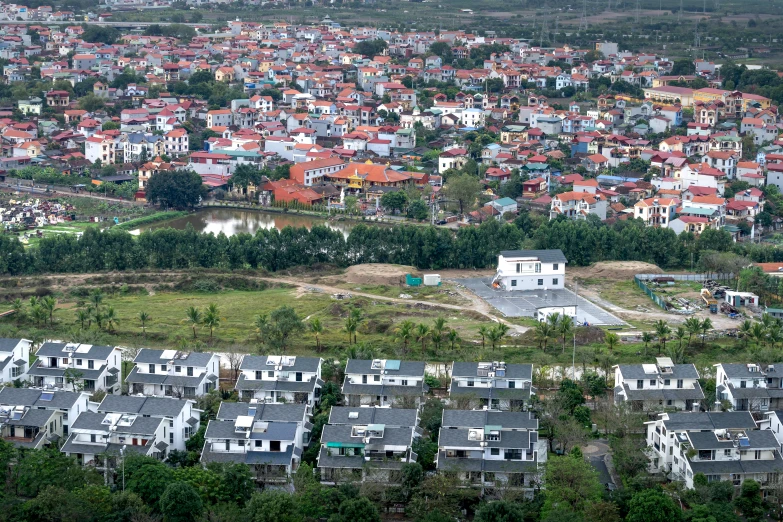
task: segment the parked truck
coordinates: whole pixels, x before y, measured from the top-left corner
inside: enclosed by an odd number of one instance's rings
[[[701,296],[705,303],[709,308],[710,313],[717,314],[718,310],[718,301],[713,297],[711,292],[707,289],[701,289]]]

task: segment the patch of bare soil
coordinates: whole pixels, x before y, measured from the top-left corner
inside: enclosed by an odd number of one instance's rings
[[[405,282],[405,278],[406,274],[413,274],[414,276],[421,277],[421,273],[413,267],[409,266],[386,264],[361,264],[348,267],[343,274],[321,278],[319,281],[328,284],[346,283],[364,285],[397,285]]]
[[[582,279],[595,279],[607,281],[625,281],[632,280],[636,274],[664,273],[662,269],[655,265],[650,263],[635,261],[610,261],[608,262],[599,262],[587,267],[583,267],[567,268],[567,272],[570,277],[576,277]]]

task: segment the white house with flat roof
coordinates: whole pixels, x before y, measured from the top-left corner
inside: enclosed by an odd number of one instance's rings
[[[27,369],[29,368],[30,348],[33,342],[27,339],[13,338],[0,338],[0,384],[9,384],[16,380],[24,381],[27,377]]]
[[[561,250],[526,250],[502,251],[498,258],[498,266],[496,274],[492,281],[492,286],[509,291],[563,289],[565,281],[565,266],[567,261]]]

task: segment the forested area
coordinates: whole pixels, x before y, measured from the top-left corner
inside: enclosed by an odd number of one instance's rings
[[[63,234],[44,237],[37,246],[25,249],[15,236],[0,235],[0,273],[12,275],[23,274],[95,272],[109,270],[206,268],[282,270],[301,265],[330,264],[342,267],[365,263],[389,263],[415,266],[422,269],[471,268],[494,267],[500,250],[524,248],[541,249],[562,249],[572,267],[607,260],[651,262],[663,268],[688,268],[697,263],[701,252],[734,252],[758,262],[783,261],[783,251],[770,246],[755,244],[734,244],[728,232],[709,229],[698,237],[687,233],[676,235],[672,230],[645,226],[640,222],[631,220],[608,225],[596,220],[572,221],[561,218],[540,223],[524,212],[513,223],[505,224],[492,220],[475,227],[467,227],[456,230],[427,226],[399,226],[389,227],[357,225],[346,239],[341,233],[324,227],[259,230],[254,235],[242,233],[231,236],[198,233],[191,228],[180,230],[166,228],[146,231],[135,237],[126,231],[89,229],[79,238]]]

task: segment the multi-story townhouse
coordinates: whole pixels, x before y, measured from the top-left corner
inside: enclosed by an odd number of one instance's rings
[[[694,479],[697,474],[703,474],[708,482],[727,481],[738,487],[746,480],[755,480],[764,488],[777,483],[779,473],[783,470],[783,460],[780,453],[780,447],[772,431],[768,429],[759,430],[750,412],[721,412],[717,413],[662,413],[657,420],[647,422],[647,444],[651,448],[652,470],[670,473],[670,479],[682,481],[688,489],[694,488]]]
[[[164,419],[164,437],[168,447],[164,449],[167,452],[175,450],[184,451],[186,441],[199,430],[202,410],[197,409],[193,400],[162,397],[150,397],[111,395],[107,395],[96,408],[97,413],[115,413],[137,415],[142,417],[159,418]]]
[[[667,228],[670,221],[674,218],[676,210],[678,204],[678,200],[671,198],[648,198],[634,203],[634,218],[642,219],[646,226],[651,226]]]
[[[286,483],[299,466],[304,446],[309,442],[311,425],[307,420],[310,410],[303,404],[269,404],[253,400],[249,403],[221,403],[215,420],[210,420],[205,433],[205,443],[202,453],[202,462],[233,462],[247,464],[251,469],[257,481],[264,484]]]
[[[153,396],[163,396],[180,398],[204,395],[215,389],[218,383],[220,367],[220,358],[218,354],[202,352],[189,352],[174,350],[163,350],[141,349],[134,359],[134,367],[126,378],[129,393]]]
[[[563,289],[565,281],[565,266],[567,261],[561,250],[530,250],[502,251],[498,257],[498,265],[496,274],[492,281],[493,285],[497,283],[500,287],[506,290],[528,290],[551,289]]]
[[[29,448],[40,448],[68,435],[71,424],[82,413],[88,410],[89,394],[83,392],[51,391],[8,387],[0,388],[0,437],[18,447]]]
[[[33,364],[28,372],[32,386],[50,389],[63,389],[69,391],[85,391],[94,392],[102,389],[108,393],[116,393],[120,392],[121,350],[116,347],[60,342],[45,342],[36,353],[38,358]]]
[[[642,410],[654,410],[669,409],[693,411],[699,409],[705,396],[698,381],[700,375],[693,364],[674,364],[670,358],[666,357],[656,358],[656,364],[639,364],[619,365],[614,367],[615,379],[615,391],[614,395],[616,403],[627,402],[633,409]]]
[[[26,339],[14,338],[0,338],[0,385],[5,384],[10,384],[16,380],[23,381],[27,379],[27,370],[29,366],[30,352],[32,341]]]
[[[495,410],[527,410],[535,390],[532,386],[532,364],[507,364],[503,362],[456,362],[452,363],[452,377],[449,389],[449,400],[461,409],[474,408],[489,408]]]
[[[318,458],[318,465],[321,475],[321,481],[328,484],[335,484],[347,481],[371,482],[397,484],[402,481],[402,466],[417,461],[417,456],[411,449],[415,439],[420,436],[417,426],[418,422],[418,409],[366,407],[332,407],[328,424],[324,426],[321,438],[321,446]]]
[[[531,412],[504,412],[488,410],[456,410],[448,409],[443,411],[442,426],[439,431],[438,450],[436,464],[439,471],[456,473],[459,478],[473,486],[488,487],[504,486],[530,489],[541,482],[540,466],[547,461],[546,440],[538,441],[538,421]]]
[[[761,411],[782,409],[783,405],[783,363],[762,365],[753,363],[743,364],[736,364],[720,363],[715,365],[716,369],[716,402],[738,411]]]
[[[124,163],[129,163],[141,161],[142,157],[146,155],[147,161],[165,154],[165,140],[163,136],[140,133],[131,133],[124,135],[121,139],[121,148],[123,149]]]
[[[111,165],[115,163],[116,153],[116,141],[111,137],[94,135],[89,137],[85,141],[85,158],[91,162],[100,161],[102,165]]]
[[[425,373],[425,362],[378,359],[371,360],[349,359],[346,366],[344,383],[342,389],[346,404],[353,406],[369,405],[374,406],[389,406],[393,405],[409,407],[418,406],[429,389],[424,381]]]
[[[163,460],[169,450],[169,438],[167,432],[169,421],[161,417],[119,412],[99,413],[89,411],[81,413],[73,423],[70,434],[60,450],[68,456],[73,456],[81,465],[92,467],[105,473],[107,479],[124,456],[131,453],[152,457]]]
[[[259,356],[245,355],[239,367],[240,374],[237,381],[236,388],[243,400],[256,400],[267,403],[285,402],[289,403],[306,404],[310,410],[320,399],[320,390],[324,384],[321,378],[321,371],[322,359],[310,357],[290,356]]]
[[[607,202],[601,195],[582,192],[572,192],[559,193],[553,197],[551,203],[550,220],[562,215],[572,219],[587,219],[588,215],[592,214],[597,216],[602,220],[606,220],[606,214]]]
[[[164,135],[164,146],[166,154],[172,157],[176,157],[187,154],[189,151],[189,139],[187,131],[183,129],[173,129]]]

